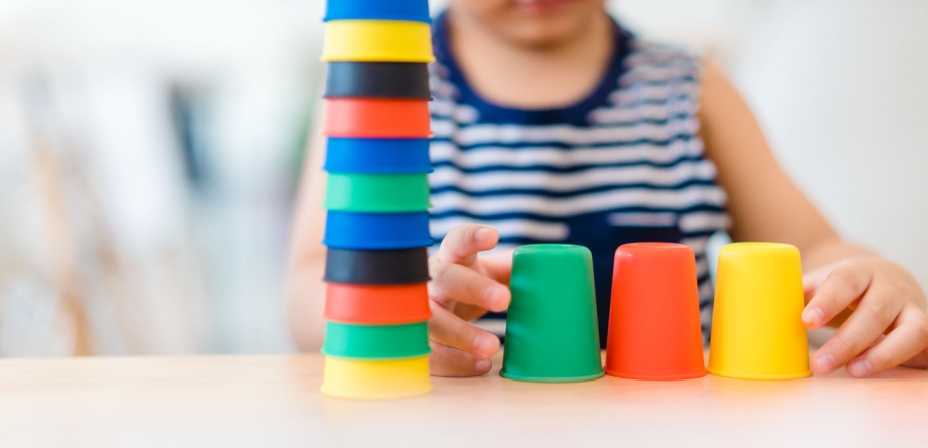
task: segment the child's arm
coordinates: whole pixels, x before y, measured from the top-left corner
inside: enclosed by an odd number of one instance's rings
[[[867,376],[903,363],[916,367],[928,367],[928,321],[925,295],[916,281],[903,268],[864,249],[842,241],[820,213],[783,172],[772,155],[759,127],[747,105],[715,66],[707,64],[703,74],[703,96],[700,116],[707,153],[719,169],[719,181],[729,194],[729,209],[735,223],[731,233],[736,241],[767,241],[791,243],[801,250],[806,277],[808,303],[801,317],[809,328],[816,329],[828,324],[841,324],[836,334],[814,355],[813,366],[816,372],[827,374],[846,364],[850,375]]]

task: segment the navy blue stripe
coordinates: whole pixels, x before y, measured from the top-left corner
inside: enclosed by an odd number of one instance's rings
[[[431,191],[433,195],[454,192],[461,193],[473,198],[500,197],[514,195],[528,195],[547,198],[564,198],[590,194],[633,189],[644,189],[662,191],[673,191],[682,190],[692,186],[716,186],[713,179],[692,178],[680,183],[671,185],[658,185],[645,182],[637,183],[609,185],[601,185],[593,187],[564,191],[552,191],[543,189],[523,188],[514,188],[483,190],[479,191],[469,190],[453,185],[449,185],[438,187],[433,187]]]
[[[622,128],[628,128],[643,125],[666,125],[673,121],[676,121],[693,118],[696,114],[689,112],[685,112],[675,111],[664,119],[659,119],[644,117],[631,121],[610,121],[599,123],[589,123],[582,128],[587,129]],[[482,121],[478,121],[470,123],[462,123],[454,120],[454,114],[439,114],[433,110],[430,114],[432,120],[448,121],[456,125],[461,129],[482,125],[492,124],[497,125],[505,125],[498,123],[490,123]],[[625,107],[617,105],[609,108],[599,109],[600,113],[610,110],[630,110],[634,107]],[[635,108],[648,104],[649,100],[642,100],[639,102],[634,103]],[[688,96],[679,99],[686,99],[691,102],[694,101]],[[662,103],[661,106],[666,105]]]
[[[443,136],[437,136],[433,138],[432,142],[441,142],[453,144],[460,151],[468,151],[482,148],[535,149],[539,147],[552,148],[561,148],[568,149],[581,147],[586,148],[614,148],[647,145],[662,147],[670,146],[675,143],[684,142],[689,142],[697,138],[692,134],[683,132],[679,132],[664,140],[642,139],[627,141],[616,141],[593,143],[585,143],[581,144],[561,141],[521,142],[507,142],[491,141],[467,145],[463,145],[455,141],[453,137]]]
[[[560,167],[548,165],[528,165],[524,166],[512,165],[483,165],[478,167],[468,168],[462,167],[450,160],[432,161],[432,169],[445,168],[451,168],[457,171],[468,174],[475,174],[497,172],[544,172],[561,174],[566,173],[572,173],[596,169],[611,168],[620,168],[644,166],[658,168],[672,168],[684,163],[691,162],[700,163],[705,161],[704,157],[688,155],[666,162],[657,162],[650,160],[641,160],[626,162],[587,164]]]
[[[543,222],[563,222],[565,217],[561,215],[545,215],[526,212],[512,211],[484,214],[455,209],[438,212],[430,212],[431,220],[436,220],[452,218],[465,218],[488,222],[512,219],[522,219]],[[632,205],[600,210],[566,217],[567,218],[581,216],[589,214],[610,213],[673,213],[682,214],[698,212],[717,212],[724,215],[725,210],[721,205],[710,203],[696,203],[689,206],[680,208],[653,206]]]

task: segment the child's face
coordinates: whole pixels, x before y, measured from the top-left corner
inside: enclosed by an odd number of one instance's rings
[[[606,0],[450,0],[453,14],[460,14],[462,18],[476,21],[495,35],[515,43],[535,47],[555,46],[574,37],[585,29],[597,15],[603,13]]]

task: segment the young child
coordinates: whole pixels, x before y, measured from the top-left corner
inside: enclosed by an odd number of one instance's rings
[[[585,245],[593,252],[602,341],[607,327],[613,251],[621,244],[636,241],[672,241],[690,245],[697,255],[704,333],[708,337],[713,295],[706,256],[708,236],[726,229],[734,240],[786,242],[800,248],[806,273],[807,305],[801,317],[810,329],[837,325],[837,334],[816,353],[811,365],[818,374],[828,374],[845,365],[852,376],[864,377],[900,364],[928,369],[928,319],[925,296],[916,281],[900,266],[842,240],[777,165],[750,110],[716,66],[677,49],[645,42],[622,28],[605,11],[604,0],[451,0],[449,9],[434,22],[435,63],[432,68],[432,191],[432,233],[442,244],[431,260],[431,368],[435,375],[479,375],[488,372],[501,344],[496,336],[470,322],[488,312],[503,312],[509,304],[510,249],[523,243],[560,242]],[[325,183],[321,171],[324,140],[317,136],[310,150],[306,184],[299,203],[290,273],[291,323],[301,349],[318,350],[325,329],[322,323],[324,248],[321,244],[325,216],[320,206]]]

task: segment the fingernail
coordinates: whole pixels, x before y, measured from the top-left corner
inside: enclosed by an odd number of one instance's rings
[[[480,374],[488,373],[492,366],[492,362],[488,359],[480,359],[475,364],[475,370]]]
[[[478,242],[483,242],[490,238],[492,233],[489,228],[484,227],[477,230],[474,235]]]
[[[804,323],[808,326],[818,326],[823,319],[824,321],[824,312],[819,308],[812,308],[804,311],[802,315],[802,319]]]
[[[475,347],[478,352],[486,356],[493,356],[495,353],[498,339],[494,336],[490,335],[483,335],[478,337],[475,343]]]
[[[820,357],[815,361],[816,365],[818,371],[825,374],[830,373],[834,370],[836,366],[836,362],[833,356],[829,355],[825,355]]]
[[[850,375],[857,377],[861,377],[868,376],[872,371],[872,367],[870,362],[866,360],[854,361],[849,367]]]
[[[501,308],[505,299],[508,294],[508,289],[501,287],[493,287],[488,289],[486,293],[485,292],[485,297],[487,301],[489,306],[492,310],[497,311]]]

